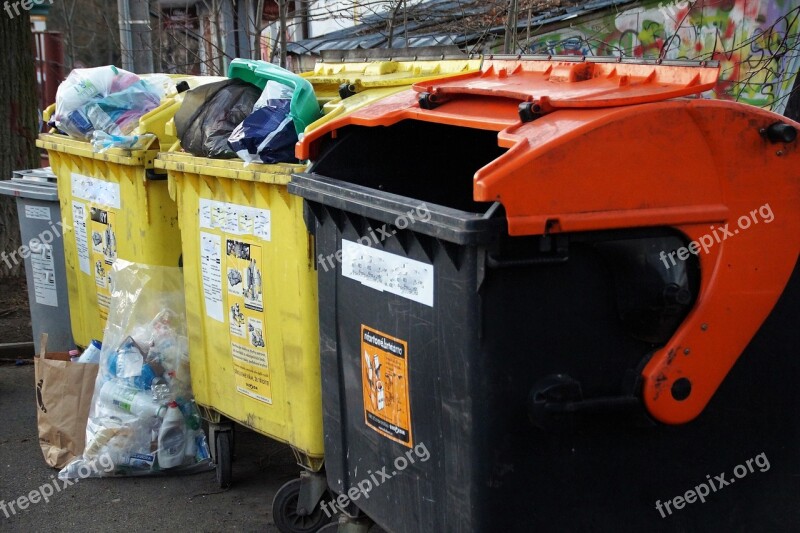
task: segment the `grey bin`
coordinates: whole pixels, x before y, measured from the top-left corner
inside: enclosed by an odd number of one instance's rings
[[[15,171],[12,180],[0,180],[0,194],[16,197],[22,246],[18,251],[6,250],[2,260],[19,261],[24,259],[34,343],[38,354],[40,333],[48,333],[47,351],[67,351],[75,347],[71,329],[60,211],[56,178],[50,168]]]

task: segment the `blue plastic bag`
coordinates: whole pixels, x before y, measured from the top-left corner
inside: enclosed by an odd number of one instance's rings
[[[293,120],[289,115],[292,93],[290,88],[277,82],[269,80],[261,97],[256,103],[253,112],[235,128],[228,140],[229,147],[243,160],[247,163],[255,162],[268,163],[295,162],[294,149],[298,139]]]

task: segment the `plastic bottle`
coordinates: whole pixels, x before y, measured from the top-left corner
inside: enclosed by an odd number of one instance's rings
[[[179,408],[177,402],[172,401],[168,404],[168,408],[163,420],[159,434],[158,445],[158,463],[160,468],[164,469],[176,467],[181,465],[184,459],[185,451],[186,430],[184,417]]]
[[[102,344],[99,340],[93,339],[90,344],[86,349],[80,356],[77,361],[81,363],[99,363]]]
[[[185,457],[190,459],[194,461],[197,453],[196,432],[192,431],[187,437],[184,452]]]
[[[171,391],[169,385],[167,381],[164,377],[157,377],[152,380],[151,387],[152,396],[155,401],[162,402],[166,402],[170,400],[171,396]]]
[[[195,461],[198,448],[197,440],[198,434],[201,424],[201,419],[193,400],[188,402],[184,401],[179,398],[178,401],[179,407],[184,418],[188,431],[186,441],[185,456]]]
[[[162,408],[160,404],[153,400],[151,393],[132,388],[116,380],[110,380],[103,384],[101,389],[99,398],[101,403],[107,406],[114,406],[118,409],[130,413],[139,417],[153,417],[158,416]]]

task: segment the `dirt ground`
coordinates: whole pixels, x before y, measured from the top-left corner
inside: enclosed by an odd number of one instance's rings
[[[28,304],[27,287],[25,277],[20,278],[0,279],[0,343],[25,342],[32,341],[31,319]]]

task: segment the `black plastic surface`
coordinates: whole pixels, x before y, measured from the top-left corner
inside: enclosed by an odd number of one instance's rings
[[[319,175],[296,175],[289,190],[307,199],[306,219],[316,241],[315,256],[334,256],[344,241],[356,242],[409,206],[428,200],[431,217],[372,245],[379,250],[433,267],[432,307],[344,276],[340,262],[319,269],[320,334],[326,462],[329,487],[342,495],[382,468],[393,476],[354,503],[386,530],[393,533],[441,532],[620,531],[791,531],[800,523],[798,430],[800,351],[800,271],[797,267],[781,300],[698,420],[677,427],[654,423],[649,428],[602,416],[588,416],[541,430],[528,419],[532,390],[550,376],[567,376],[564,400],[589,401],[588,409],[628,409],[641,384],[636,377],[650,355],[675,331],[698,296],[699,274],[696,263],[687,263],[684,270],[668,272],[657,260],[659,249],[685,244],[685,239],[668,227],[549,237],[508,237],[497,205],[488,217],[482,204],[471,203],[471,167],[497,152],[473,154],[472,165],[426,175],[427,168],[446,169],[448,158],[438,151],[423,153],[415,170],[384,162],[395,149],[364,148],[363,156],[373,163],[354,162],[356,152],[340,137],[313,170]],[[424,445],[430,458],[397,472],[395,460],[411,450],[366,425],[362,376],[362,325],[406,342],[413,445]],[[735,468],[761,454],[768,460],[769,469],[755,471],[699,501],[665,514],[656,507],[723,473],[730,479]],[[443,163],[428,165],[435,153]],[[459,162],[463,149],[448,159]]]

